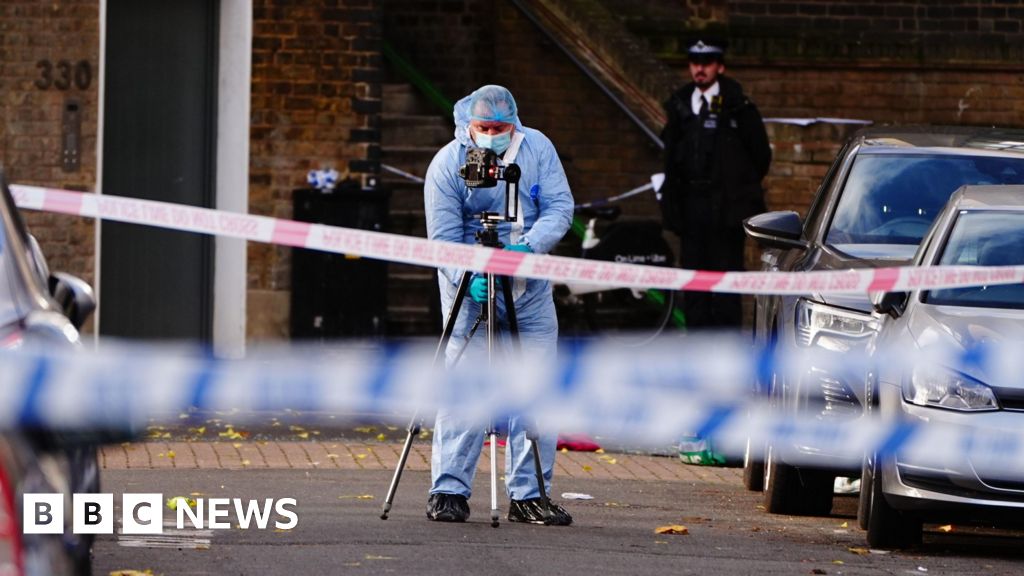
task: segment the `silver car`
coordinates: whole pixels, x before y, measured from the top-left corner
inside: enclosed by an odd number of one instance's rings
[[[989,128],[923,126],[919,127],[872,127],[857,132],[840,152],[823,181],[805,218],[789,211],[762,213],[744,222],[745,232],[764,248],[762,271],[796,272],[909,265],[924,235],[953,193],[962,185],[989,184],[1024,184],[1024,131]],[[810,419],[839,426],[858,422],[864,415],[863,383],[865,370],[842,360],[863,352],[878,328],[867,296],[811,293],[803,295],[764,295],[755,297],[754,340],[757,347],[785,357],[813,351],[819,363],[796,372],[781,370],[763,374],[756,386],[777,416]],[[825,515],[831,511],[835,476],[857,476],[861,467],[860,456],[834,452],[834,447],[811,438],[800,442],[750,439],[744,459],[744,483],[750,490],[764,490],[764,506],[769,513]]]
[[[889,425],[905,424],[916,429],[915,434],[944,430],[979,435],[994,433],[1000,438],[1019,437],[1024,429],[1024,384],[1018,372],[1007,378],[994,372],[989,362],[959,362],[997,346],[1020,346],[1024,341],[1024,284],[1010,284],[875,295],[872,303],[881,320],[880,331],[870,351],[877,356],[898,350],[903,357],[917,358],[935,349],[944,351],[939,361],[880,362],[868,377],[865,394],[867,410]],[[864,457],[858,519],[871,546],[883,548],[909,547],[921,542],[923,521],[959,522],[978,521],[1021,523],[1024,518],[1024,474],[1006,474],[1010,462],[994,460],[989,452],[933,442],[924,450],[912,451],[906,446]],[[964,186],[953,195],[922,242],[913,262],[918,266],[961,265],[997,266],[1024,265],[1024,186]]]

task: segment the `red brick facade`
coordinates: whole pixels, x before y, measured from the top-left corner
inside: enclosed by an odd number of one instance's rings
[[[32,0],[0,3],[0,163],[9,182],[44,185],[71,189],[92,190],[96,179],[97,130],[99,70],[99,5],[95,0],[63,0],[59,2]],[[94,228],[91,220],[37,212],[24,212],[29,226],[46,251],[51,268],[76,274],[90,282],[94,282]],[[82,116],[79,167],[77,171],[65,172],[62,166],[61,126],[65,104],[73,99],[78,101]]]
[[[343,176],[361,177],[368,168],[365,161],[379,153],[375,120],[379,111],[380,14],[371,0],[281,2],[272,0],[254,0],[250,174],[250,213],[286,218],[292,216],[292,191],[307,186],[306,175],[311,169],[334,168]],[[290,248],[250,242],[248,268],[250,337],[288,337],[287,314],[290,280]]]
[[[387,40],[453,101],[486,82],[508,85],[519,101],[523,123],[544,131],[556,143],[578,201],[606,197],[643,184],[661,165],[658,148],[511,2],[503,0],[253,0],[250,213],[291,217],[292,190],[305,186],[307,170],[329,166],[359,178],[373,172],[379,156],[381,39]],[[730,37],[729,72],[742,82],[765,116],[846,117],[885,122],[1024,125],[1024,33],[1021,29],[1024,3],[1016,0],[857,1],[842,0],[760,2],[715,0],[602,0],[640,42],[685,80],[685,44],[694,31],[711,31]],[[13,0],[0,3],[0,160],[10,181],[95,190],[99,79],[99,0]],[[773,124],[768,126],[776,158],[767,182],[769,207],[803,209],[849,128],[824,125],[802,128]],[[252,243],[248,250],[249,334],[257,337],[286,336],[290,250]],[[92,222],[59,215],[26,213],[53,266],[95,281]],[[79,99],[83,116],[80,168],[65,173],[60,156],[62,112],[67,98]],[[628,214],[658,217],[652,195],[641,195],[623,206]],[[92,72],[88,82],[59,81],[63,63],[73,72],[82,63]],[[265,307],[283,311],[273,319],[259,316]],[[40,77],[49,65],[56,75],[48,82]]]

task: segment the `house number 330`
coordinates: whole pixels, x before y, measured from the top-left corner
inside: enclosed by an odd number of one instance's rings
[[[73,86],[81,90],[89,89],[92,77],[91,65],[86,59],[73,64],[66,60],[61,60],[55,63],[49,60],[40,60],[35,64],[39,74],[34,84],[39,90],[46,90],[52,87],[61,90],[68,90]]]

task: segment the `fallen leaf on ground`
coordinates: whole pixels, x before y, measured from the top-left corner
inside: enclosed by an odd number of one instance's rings
[[[840,526],[840,528],[848,528],[848,522],[844,521]]]
[[[587,465],[582,465],[582,469],[585,471],[589,472],[592,471],[593,468],[591,466]]]
[[[169,450],[167,453],[167,457],[171,459],[173,459],[176,457],[176,453],[172,450]]]
[[[309,435],[309,433],[307,432],[300,432],[296,434],[299,437],[303,439],[308,439]]]
[[[944,532],[948,533],[953,531],[953,526],[951,525],[944,525],[938,527],[938,530]]]
[[[602,448],[597,448],[599,449],[595,450],[595,453],[600,454],[604,454],[605,452],[606,451]]]
[[[669,534],[688,535],[688,528],[682,525],[670,525],[666,526],[662,526],[655,529],[655,534]]]
[[[328,453],[327,456],[330,459],[335,459],[339,458],[339,455],[334,453]]]
[[[371,433],[376,431],[375,427],[358,427],[354,429],[356,432],[365,433]]]
[[[251,463],[252,462],[248,459],[244,459],[241,461],[241,465],[246,467],[250,465]]]
[[[841,560],[833,560],[831,564],[842,565],[845,563]]]
[[[359,459],[365,459],[367,456],[367,454],[362,454],[356,454],[356,458]]]
[[[848,547],[848,551],[854,554],[861,555],[866,555],[871,552],[866,548],[858,547]]]
[[[387,438],[387,436],[383,433],[381,433],[376,436],[376,438],[377,440],[382,442],[386,440]]]
[[[293,425],[290,425],[289,428],[290,431],[300,432],[305,430],[306,429],[301,426]]]
[[[197,501],[195,499],[182,496],[178,496],[170,498],[165,502],[167,507],[172,510],[176,510],[179,505],[183,502],[191,509],[195,509],[197,505]]]
[[[153,574],[152,569],[146,569],[142,571],[134,570],[116,570],[109,572],[109,576],[152,576]]]

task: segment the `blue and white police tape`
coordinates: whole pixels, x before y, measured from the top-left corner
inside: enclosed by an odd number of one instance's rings
[[[431,368],[435,343],[379,346],[346,344],[331,348],[285,348],[259,351],[240,361],[218,360],[185,348],[108,345],[96,353],[25,349],[0,352],[0,373],[6,375],[0,393],[0,426],[88,427],[92,426],[140,428],[157,418],[173,419],[187,410],[230,411],[238,424],[265,411],[289,409],[354,414],[392,414],[397,421],[443,408],[482,423],[498,414],[521,413],[533,415],[542,429],[579,431],[651,445],[664,445],[688,434],[715,438],[716,450],[740,455],[750,438],[757,444],[769,444],[791,464],[826,454],[834,461],[854,468],[866,452],[896,453],[927,466],[968,462],[990,476],[1024,477],[1024,357],[1012,346],[970,352],[903,350],[840,354],[814,348],[783,354],[757,352],[743,338],[662,338],[642,350],[623,350],[613,339],[572,346],[550,362],[531,359],[486,364],[470,357],[454,369]],[[870,397],[883,400],[878,407],[865,412]],[[946,373],[931,379],[929,370]]]

